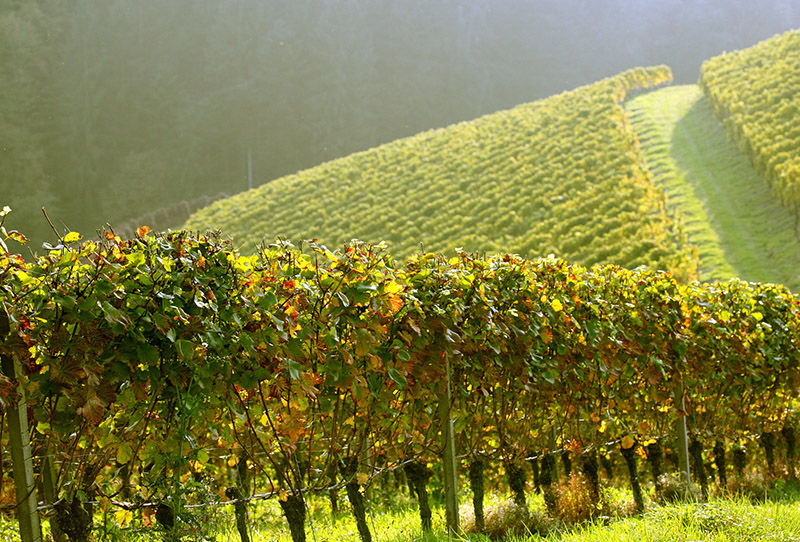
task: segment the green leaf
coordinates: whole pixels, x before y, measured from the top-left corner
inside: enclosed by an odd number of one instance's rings
[[[140,363],[147,365],[156,364],[159,360],[159,352],[157,348],[152,345],[148,344],[137,344],[137,356]]]
[[[303,365],[296,361],[291,359],[287,359],[287,365],[289,373],[291,379],[295,380],[299,379],[303,370]]]
[[[266,292],[258,301],[258,305],[265,309],[269,309],[277,304],[278,300],[274,292]]]
[[[402,389],[407,385],[407,380],[400,372],[393,368],[389,367],[387,371],[389,377],[392,381],[396,383],[399,388]]]
[[[126,256],[128,263],[134,267],[137,267],[144,264],[146,260],[144,254],[140,252],[134,252],[136,253],[127,254]]]
[[[155,313],[153,316],[153,321],[157,329],[161,333],[166,333],[171,327],[170,319],[165,314],[161,313]]]
[[[117,462],[122,465],[128,463],[133,457],[133,453],[132,446],[128,442],[124,443],[118,448],[116,456]]]
[[[193,359],[195,353],[194,344],[190,341],[183,339],[178,339],[175,343],[175,345],[180,357],[185,360]]]
[[[209,331],[203,335],[204,338],[210,350],[219,350],[223,349],[226,343],[220,333],[218,332]]]
[[[69,295],[56,295],[52,298],[54,302],[60,305],[65,309],[70,310],[74,309],[76,305],[76,299]]]
[[[111,324],[118,324],[127,327],[130,323],[130,321],[126,315],[106,301],[98,302],[104,314],[105,319]]]

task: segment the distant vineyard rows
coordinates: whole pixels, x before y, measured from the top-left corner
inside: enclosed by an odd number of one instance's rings
[[[339,246],[354,238],[372,242],[386,241],[396,258],[424,250],[454,254],[454,248],[489,253],[511,252],[532,257],[549,254],[586,264],[614,263],[631,268],[641,265],[670,270],[683,280],[696,277],[697,257],[680,226],[666,215],[662,195],[651,183],[621,103],[628,94],[671,81],[671,73],[667,67],[632,70],[571,92],[443,129],[422,133],[285,177],[201,210],[185,224],[190,229],[221,228],[249,251],[264,238],[314,239],[329,246]]]
[[[768,40],[748,49],[725,54],[709,60],[703,64],[700,83],[716,111],[744,152],[750,157],[759,173],[764,176],[778,198],[800,218],[800,75],[800,31],[791,31]]]
[[[379,470],[415,457],[424,460],[438,454],[439,409],[450,364],[454,396],[450,408],[458,433],[459,454],[472,458],[499,457],[511,463],[557,442],[578,451],[620,436],[642,439],[665,434],[680,412],[691,411],[691,429],[697,440],[730,439],[783,427],[800,384],[800,301],[783,287],[739,282],[681,285],[668,273],[606,266],[587,269],[553,258],[530,261],[515,256],[417,255],[400,266],[369,245],[354,243],[335,253],[313,243],[306,252],[284,242],[262,248],[255,256],[242,256],[214,235],[194,237],[185,232],[153,235],[143,229],[129,242],[107,232],[103,241],[78,244],[78,234],[66,235],[62,245],[32,264],[5,252],[0,253],[0,294],[13,326],[2,351],[22,366],[37,450],[56,452],[54,495],[69,501],[95,498],[104,506],[121,494],[148,503],[171,494],[191,494],[192,476],[227,478],[229,457],[246,457],[284,507],[302,505],[304,491],[325,488],[342,475],[366,484]],[[5,401],[13,396],[15,382],[4,376],[0,390]],[[360,460],[367,454],[376,459],[369,467]]]

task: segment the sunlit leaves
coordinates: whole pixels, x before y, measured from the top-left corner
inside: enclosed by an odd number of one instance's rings
[[[122,241],[113,236],[91,246],[66,246],[31,263],[9,268],[2,289],[15,327],[8,347],[37,370],[28,375],[29,393],[39,428],[64,450],[95,446],[119,465],[153,462],[154,468],[196,472],[201,458],[226,464],[216,447],[243,449],[252,457],[268,455],[271,467],[260,466],[295,491],[297,454],[327,457],[373,451],[393,467],[411,455],[430,453],[435,443],[439,402],[449,377],[453,395],[451,413],[462,425],[464,453],[522,455],[532,448],[547,448],[553,431],[577,448],[616,431],[634,438],[653,437],[673,422],[680,383],[685,401],[703,427],[736,436],[749,428],[780,423],[800,381],[797,359],[798,300],[782,287],[733,281],[723,284],[680,284],[668,273],[605,266],[588,269],[552,257],[531,262],[512,255],[494,256],[420,254],[399,265],[377,247],[355,242],[333,252],[315,245],[305,252],[283,241],[263,248],[258,255],[244,258],[217,237],[194,237],[182,231]],[[330,481],[321,475],[303,482],[312,487],[326,487]],[[80,459],[75,457],[65,476],[78,476]],[[98,472],[100,486],[114,482]]]

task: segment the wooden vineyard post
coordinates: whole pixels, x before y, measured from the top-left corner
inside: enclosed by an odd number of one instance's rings
[[[675,427],[678,451],[679,467],[681,474],[681,481],[686,483],[687,485],[691,483],[691,476],[689,460],[687,429],[684,396],[682,383],[678,388],[679,396],[680,414],[676,422]]]
[[[451,533],[459,533],[458,503],[457,494],[457,481],[454,428],[450,410],[452,394],[451,389],[451,364],[449,356],[446,356],[446,383],[445,392],[439,397],[439,409],[442,426],[441,430],[443,450],[444,481],[446,521],[448,529]]]
[[[37,505],[37,498],[30,445],[26,402],[23,387],[17,386],[18,400],[16,405],[10,406],[7,410],[9,437],[11,452],[15,487],[18,506],[17,510],[21,542],[41,542],[41,531]],[[3,374],[14,382],[18,379],[18,367],[12,357],[0,353]],[[0,341],[5,341],[10,331],[9,319],[4,307],[0,307]]]

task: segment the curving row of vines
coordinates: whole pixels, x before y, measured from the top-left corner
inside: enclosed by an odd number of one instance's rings
[[[497,457],[513,468],[531,454],[566,442],[576,451],[598,447],[610,438],[645,439],[665,434],[679,412],[692,411],[693,433],[703,439],[726,439],[781,428],[800,383],[799,300],[781,286],[739,282],[681,285],[668,273],[605,266],[587,269],[553,258],[530,261],[514,256],[416,255],[399,265],[379,247],[353,242],[334,252],[312,242],[304,251],[285,241],[261,247],[254,256],[242,256],[216,234],[152,233],[141,227],[135,239],[124,241],[109,231],[98,241],[83,242],[72,232],[34,263],[0,250],[0,295],[13,327],[1,348],[23,366],[37,456],[54,458],[36,465],[40,477],[50,468],[57,524],[75,541],[91,529],[91,505],[151,515],[167,530],[182,528],[175,518],[190,501],[197,480],[218,480],[220,499],[230,482],[230,468],[239,465],[239,491],[277,496],[296,540],[304,540],[305,494],[343,486],[356,509],[364,486],[383,471],[403,466],[410,475],[441,452],[438,438],[449,361],[454,396],[448,413],[455,419],[458,451],[469,463]],[[3,376],[0,398],[10,400],[14,382]]]
[[[704,62],[699,82],[719,116],[741,148],[751,159],[759,173],[764,176],[775,194],[785,206],[795,213],[797,231],[800,218],[800,158],[797,151],[800,146],[800,80],[797,75],[800,68],[800,31],[795,30],[774,37],[750,48],[721,55]]]
[[[468,252],[515,253],[528,257],[550,254],[587,265],[615,264],[630,268],[642,265],[669,270],[687,281],[697,277],[697,255],[679,224],[665,212],[662,192],[652,184],[622,103],[631,94],[669,82],[673,78],[668,66],[634,69],[569,92],[437,130],[425,132],[286,176],[198,211],[186,223],[188,229],[220,228],[251,252],[263,238],[317,239],[326,246],[338,246],[354,238],[373,243],[385,241],[398,259],[422,250],[454,254],[457,246]]]

